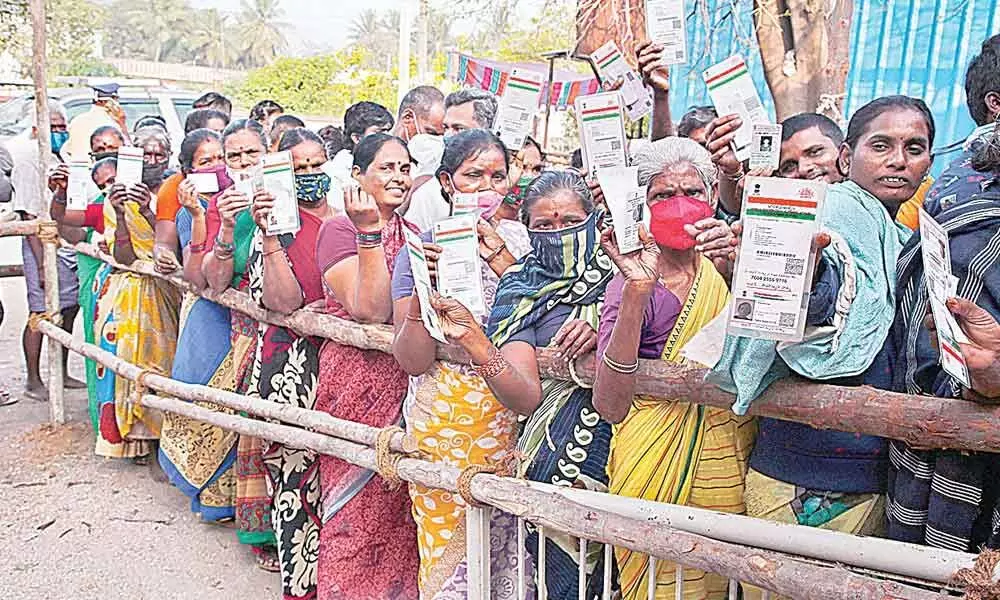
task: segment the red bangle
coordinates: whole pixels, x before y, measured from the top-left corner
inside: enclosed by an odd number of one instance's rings
[[[197,244],[189,244],[189,252],[192,254],[201,254],[206,252],[206,242],[202,242]]]

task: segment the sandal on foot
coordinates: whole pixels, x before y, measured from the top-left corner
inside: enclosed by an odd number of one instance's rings
[[[276,548],[272,547],[255,548],[254,552],[256,556],[257,564],[258,568],[267,572],[276,573],[280,573],[280,562],[278,557]]]

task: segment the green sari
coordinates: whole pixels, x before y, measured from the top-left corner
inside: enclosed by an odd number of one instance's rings
[[[78,300],[83,319],[83,329],[85,342],[89,344],[95,344],[94,326],[96,303],[96,296],[94,285],[97,273],[104,262],[81,253],[77,253],[79,287]],[[88,411],[94,431],[98,431],[98,405],[96,389],[97,375],[96,363],[90,359],[85,359],[86,380],[88,395]],[[86,242],[91,243],[95,240],[95,230],[87,227]],[[93,203],[103,204],[104,196],[102,193]]]

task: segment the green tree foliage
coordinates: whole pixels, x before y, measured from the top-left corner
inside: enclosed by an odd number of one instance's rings
[[[304,58],[279,58],[268,66],[252,71],[245,80],[229,90],[238,104],[249,106],[264,98],[275,100],[289,111],[302,114],[319,114],[340,117],[349,105],[362,100],[369,100],[391,107],[395,106],[395,70],[389,73],[365,70],[363,66],[367,59],[364,48],[356,47],[329,55]]]
[[[94,71],[107,71],[109,67],[95,59],[96,32],[104,26],[106,14],[101,7],[87,0],[48,0],[46,4],[47,13],[47,53],[50,73],[62,74],[66,71],[74,71],[66,74],[90,75]],[[0,0],[0,53],[7,53],[21,63],[24,76],[30,72],[32,29],[27,0]]]

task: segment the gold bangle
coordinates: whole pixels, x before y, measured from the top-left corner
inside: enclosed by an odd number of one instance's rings
[[[419,315],[415,316],[408,313],[404,316],[406,320],[415,322],[422,323],[422,316]]]
[[[506,243],[502,242],[500,246],[491,253],[484,261],[488,264],[495,260],[506,248]]]

